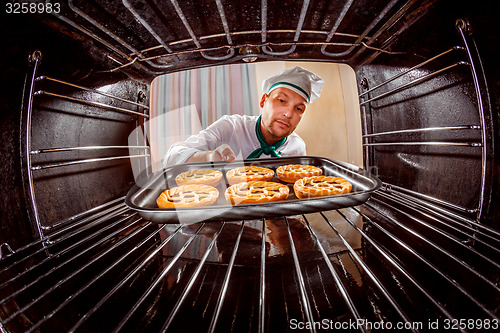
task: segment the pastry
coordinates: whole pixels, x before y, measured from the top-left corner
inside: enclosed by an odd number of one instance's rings
[[[322,170],[316,166],[299,164],[293,164],[280,166],[276,169],[276,174],[278,178],[282,181],[290,183],[294,183],[298,180],[307,177],[318,176],[322,175]]]
[[[225,194],[226,200],[228,204],[237,205],[241,204],[262,203],[284,200],[288,197],[289,189],[287,185],[274,182],[258,181],[252,181],[248,182],[244,182],[232,185],[226,189]]]
[[[342,178],[338,177],[322,176],[315,176],[313,177],[308,177],[298,180],[294,184],[294,190],[295,194],[299,199],[313,197],[317,197],[334,195],[348,193],[352,190],[352,184],[346,180]]]
[[[219,192],[215,187],[207,185],[192,184],[190,185],[183,185],[166,190],[158,197],[156,201],[159,208],[184,208],[206,206],[212,205],[219,198]]]
[[[226,174],[226,178],[229,184],[232,185],[243,182],[256,181],[271,181],[274,176],[274,171],[270,169],[262,167],[252,166],[246,166],[244,167],[240,167],[229,170]]]
[[[176,176],[175,180],[178,185],[199,184],[208,185],[216,187],[220,182],[222,178],[222,172],[217,170],[211,169],[198,169],[196,170],[192,170],[184,172]]]

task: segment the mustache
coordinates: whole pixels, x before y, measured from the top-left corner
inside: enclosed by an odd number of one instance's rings
[[[290,122],[288,120],[284,119],[275,119],[275,121],[279,121],[288,125],[289,126],[291,126]]]

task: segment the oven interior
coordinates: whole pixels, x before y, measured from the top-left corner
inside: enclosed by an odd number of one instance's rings
[[[124,0],[120,2],[70,0],[52,3],[51,12],[24,14],[1,14],[2,77],[7,86],[2,89],[1,173],[4,196],[1,204],[0,325],[1,332],[234,331],[317,331],[342,328],[368,332],[387,328],[423,331],[438,328],[457,328],[465,332],[498,328],[500,296],[500,236],[498,202],[498,64],[499,26],[492,3],[442,0],[342,1],[153,1]],[[138,127],[148,132],[150,83],[156,76],[186,69],[245,62],[275,60],[336,62],[350,65],[356,72],[362,123],[364,168],[382,180],[382,186],[365,204],[337,210],[275,218],[164,225],[145,220],[123,203],[128,190],[151,169],[150,146],[146,135],[128,136]],[[146,171],[144,175],[134,175],[131,161]]]

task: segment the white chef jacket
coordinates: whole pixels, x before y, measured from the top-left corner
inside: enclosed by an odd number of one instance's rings
[[[236,160],[241,160],[245,159],[256,149],[261,147],[255,130],[258,116],[236,115],[224,115],[219,119],[204,130],[197,134],[192,135],[183,142],[179,142],[172,145],[166,153],[163,163],[165,167],[171,165],[184,163],[191,155],[198,151],[202,151],[213,150],[222,144],[227,143],[236,155]],[[306,147],[305,143],[296,133],[292,133],[287,138],[286,142],[275,151],[282,156],[297,156],[306,155]],[[269,158],[269,155],[262,154],[259,158]]]

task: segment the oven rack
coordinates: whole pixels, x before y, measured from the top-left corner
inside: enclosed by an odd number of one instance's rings
[[[485,124],[477,125],[470,124],[466,125],[461,124],[456,126],[441,126],[418,128],[396,130],[374,133],[367,133],[362,136],[366,139],[363,147],[399,145],[421,145],[444,146],[454,146],[481,147],[485,144],[482,142],[445,142],[441,141],[409,142],[400,141],[384,142],[369,142],[370,139],[398,134],[403,134],[427,132],[455,131],[466,130],[482,130]],[[458,66],[470,66],[470,63],[463,61],[459,61],[443,68],[439,69],[391,89],[376,96],[365,99],[367,94],[376,90],[405,75],[410,74],[417,69],[454,51],[464,51],[464,48],[456,46],[416,65],[374,86],[359,94],[360,100],[360,106],[369,107],[371,102],[381,99],[423,82],[431,78]],[[366,83],[362,83],[364,86]]]
[[[399,186],[399,190],[405,192],[409,195],[422,199],[446,208],[450,214],[457,218],[457,212],[466,216],[475,213],[475,222],[483,220],[483,209],[485,201],[491,190],[490,182],[492,169],[492,144],[491,139],[492,128],[488,123],[489,101],[484,77],[481,70],[480,61],[471,33],[471,29],[468,22],[463,19],[457,19],[456,27],[464,46],[455,46],[407,69],[372,87],[368,87],[368,83],[365,79],[361,84],[364,91],[359,94],[360,102],[363,111],[364,123],[363,146],[365,153],[365,165],[369,171],[375,167],[370,165],[369,150],[375,147],[389,147],[395,151],[397,147],[414,146],[444,147],[444,149],[452,147],[467,147],[481,150],[481,179],[479,200],[476,208],[471,209],[459,206],[442,199],[407,189]],[[373,102],[395,94],[445,73],[456,67],[469,67],[477,102],[477,108],[479,124],[458,124],[454,126],[436,126],[419,128],[401,129],[373,133],[369,133],[367,116],[372,110]],[[462,132],[478,131],[481,137],[479,142],[475,141],[379,141],[375,142],[372,140],[403,134]],[[416,78],[410,80],[386,91],[370,96],[370,94],[398,79],[413,74],[417,70],[448,55],[454,54],[466,58]],[[384,186],[390,190],[394,185],[383,181]]]
[[[258,58],[269,59],[284,59],[295,51],[298,46],[312,47],[317,54],[323,58],[345,60],[351,57],[357,57],[364,49],[373,49],[380,52],[393,53],[389,51],[379,49],[373,45],[375,40],[380,45],[386,44],[382,39],[387,31],[394,28],[410,10],[416,1],[404,2],[393,0],[380,9],[380,13],[369,22],[362,26],[357,34],[338,31],[348,12],[356,10],[358,4],[351,0],[345,0],[337,17],[332,18],[332,27],[328,30],[307,29],[307,25],[313,25],[312,1],[306,0],[302,2],[295,29],[270,29],[268,14],[270,5],[267,0],[260,0],[260,8],[252,8],[252,12],[248,14],[254,17],[255,22],[260,22],[260,30],[250,30],[234,31],[230,25],[227,10],[221,0],[215,0],[210,5],[212,10],[218,12],[219,22],[214,22],[213,27],[220,25],[221,32],[205,35],[197,35],[186,14],[186,5],[176,0],[170,0],[172,20],[179,27],[183,27],[189,38],[174,40],[164,32],[157,31],[162,19],[159,14],[145,18],[129,0],[122,0],[120,5],[127,10],[131,20],[137,21],[152,40],[159,44],[145,47],[134,46],[127,34],[113,31],[84,9],[79,7],[74,0],[69,0],[67,13],[53,14],[59,19],[84,33],[91,38],[103,44],[121,58],[119,66],[110,71],[114,71],[132,65],[155,75],[172,71],[180,62],[181,57],[188,55],[200,55],[203,59],[213,63],[223,63],[232,59],[237,60],[254,61]],[[302,34],[313,35],[316,41],[308,42],[300,40]],[[253,41],[239,44],[234,39]],[[280,42],[273,41],[273,36],[280,35]],[[395,33],[396,35],[405,29],[402,25]],[[336,47],[336,52],[328,51],[328,47]],[[226,43],[222,45],[217,41],[224,38]],[[170,35],[175,35],[175,31],[169,31]],[[162,11],[155,7],[157,13]],[[272,50],[277,48],[283,50]]]
[[[63,167],[98,164],[98,163],[119,160],[144,159],[148,165],[150,147],[146,143],[144,139],[136,138],[138,145],[99,145],[64,147],[42,147],[36,148],[32,147],[33,112],[37,105],[36,100],[44,96],[48,96],[48,98],[66,100],[70,102],[90,106],[99,110],[106,110],[132,116],[132,119],[137,119],[136,124],[139,125],[139,119],[149,119],[148,106],[139,102],[132,101],[106,92],[76,84],[48,76],[37,76],[38,69],[42,59],[42,51],[36,50],[30,57],[33,69],[29,86],[28,97],[25,116],[23,117],[24,139],[21,156],[24,156],[25,166],[25,183],[26,191],[31,203],[31,209],[37,235],[41,240],[45,233],[49,233],[60,225],[70,223],[76,217],[71,217],[48,226],[42,225],[40,220],[35,191],[36,178],[34,173],[43,170]],[[128,107],[118,107],[110,104],[79,98],[45,89],[37,89],[37,85],[44,83],[48,82],[64,88],[76,89],[74,91],[89,93],[91,97],[99,95],[130,106]],[[89,153],[94,154],[107,151],[116,154],[117,151],[125,151],[125,154],[102,157],[88,157],[77,159],[71,156],[65,160],[58,160],[54,157],[55,161],[51,162],[43,159],[41,163],[34,163],[34,157],[45,155],[55,156],[66,153]],[[44,108],[40,108],[35,112],[44,112]],[[86,215],[86,211],[75,216]],[[83,117],[90,117],[88,114]]]
[[[363,332],[383,322],[404,325],[412,331],[426,330],[428,321],[473,318],[494,321],[499,320],[496,307],[500,298],[498,283],[500,242],[499,232],[485,227],[481,235],[467,229],[467,224],[433,214],[423,215],[419,209],[407,204],[408,211],[398,210],[402,200],[382,193],[361,206],[274,220],[258,220],[161,226],[143,220],[120,202],[113,204],[111,212],[95,212],[91,218],[81,219],[46,238],[44,247],[39,240],[0,261],[0,323],[7,330],[29,332],[51,330],[71,332],[99,330],[113,332],[141,329],[174,332],[195,327],[200,332],[239,330],[263,332],[289,328],[294,322],[311,323],[326,320],[338,325],[352,321],[365,323],[355,328]],[[284,250],[272,252],[278,246],[270,241],[269,228],[281,235],[279,239]],[[449,252],[453,246],[461,247],[460,251]],[[440,292],[434,288],[439,279]],[[405,214],[403,219],[392,215]],[[256,249],[248,255],[250,247]]]

